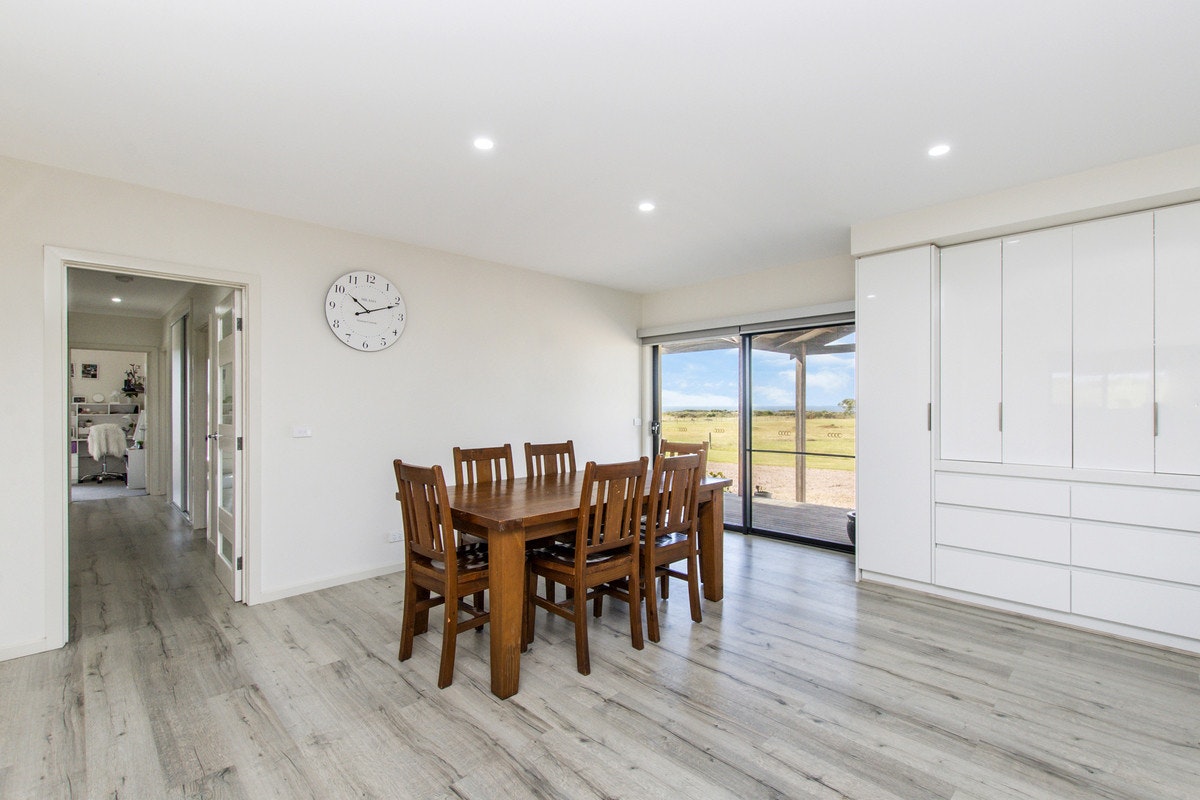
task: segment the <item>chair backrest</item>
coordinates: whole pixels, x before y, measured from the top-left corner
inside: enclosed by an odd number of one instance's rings
[[[647,510],[647,537],[669,533],[695,531],[697,524],[698,493],[703,471],[703,453],[673,456],[658,455],[652,472]]]
[[[648,458],[644,456],[635,461],[603,464],[588,461],[585,466],[576,541],[577,568],[591,555],[622,547],[629,547],[639,539]]]
[[[660,443],[660,454],[666,456],[673,456],[691,454],[699,454],[701,457],[701,475],[703,476],[707,458],[708,450],[708,443],[673,442],[663,439]]]
[[[576,473],[576,467],[573,440],[568,440],[560,443],[533,444],[528,442],[524,443],[526,470],[526,475],[530,477],[563,473]]]
[[[438,465],[423,467],[404,463],[399,458],[393,461],[398,490],[395,497],[401,502],[406,543],[409,557],[416,555],[435,561],[444,561],[448,570],[456,563],[455,557],[446,558],[447,545],[453,550],[455,541],[447,490],[442,468]]]
[[[511,445],[507,443],[501,446],[476,448],[467,448],[453,447],[453,454],[456,483],[461,486],[514,478],[514,465]]]

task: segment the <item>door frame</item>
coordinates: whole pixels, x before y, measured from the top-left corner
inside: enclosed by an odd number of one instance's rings
[[[43,247],[43,392],[44,426],[43,479],[45,603],[45,650],[65,646],[69,637],[68,520],[69,491],[68,410],[67,268],[74,267],[242,289],[244,320],[261,318],[261,282],[258,275],[49,245]],[[255,604],[261,596],[261,545],[257,533],[261,528],[259,501],[262,484],[255,457],[261,445],[261,383],[254,377],[261,363],[261,334],[254,325],[246,324],[242,377],[244,454],[242,519],[245,538],[243,582],[245,603]]]

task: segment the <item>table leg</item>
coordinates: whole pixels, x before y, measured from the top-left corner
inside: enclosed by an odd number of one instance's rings
[[[712,601],[719,601],[723,599],[723,537],[724,531],[723,500],[724,492],[719,489],[711,493],[711,501],[700,503],[698,532],[699,536],[699,554],[701,578],[704,597]]]
[[[524,600],[525,538],[522,530],[491,533],[489,537],[490,650],[492,691],[500,699],[506,698],[516,693],[519,687],[522,616]]]

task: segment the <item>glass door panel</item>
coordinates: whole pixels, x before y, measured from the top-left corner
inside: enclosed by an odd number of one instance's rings
[[[855,396],[854,325],[833,326],[749,335],[749,412],[747,462],[750,466],[747,523],[751,530],[849,547],[846,513],[854,508]]]
[[[731,336],[663,344],[657,348],[657,375],[655,448],[661,440],[710,444],[706,468],[709,473],[734,479],[732,490],[726,497],[725,510],[726,525],[741,526],[741,505],[735,499],[739,493],[740,442],[739,437],[739,337]]]

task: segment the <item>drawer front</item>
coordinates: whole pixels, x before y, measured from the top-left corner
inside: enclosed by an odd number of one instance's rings
[[[1090,485],[1074,485],[1071,490],[1071,507],[1073,516],[1078,519],[1123,523],[1133,525],[1181,530],[1200,531],[1200,493],[1182,490]]]
[[[1070,572],[1068,568],[1034,562],[1023,561],[938,547],[935,553],[935,583],[940,586],[1060,611],[1070,611],[1071,589]]]
[[[938,472],[935,477],[935,501],[942,503],[1065,517],[1070,514],[1070,488],[1068,484],[1039,480]]]
[[[1072,611],[1077,614],[1200,640],[1200,589],[1155,583],[1143,580],[1075,571],[1072,580]]]
[[[1071,523],[1067,520],[940,505],[935,509],[935,534],[937,543],[975,550],[1065,564],[1070,563],[1071,549],[1070,543]]]
[[[1200,534],[1185,533],[1079,522],[1072,523],[1071,560],[1072,565],[1200,586]]]

